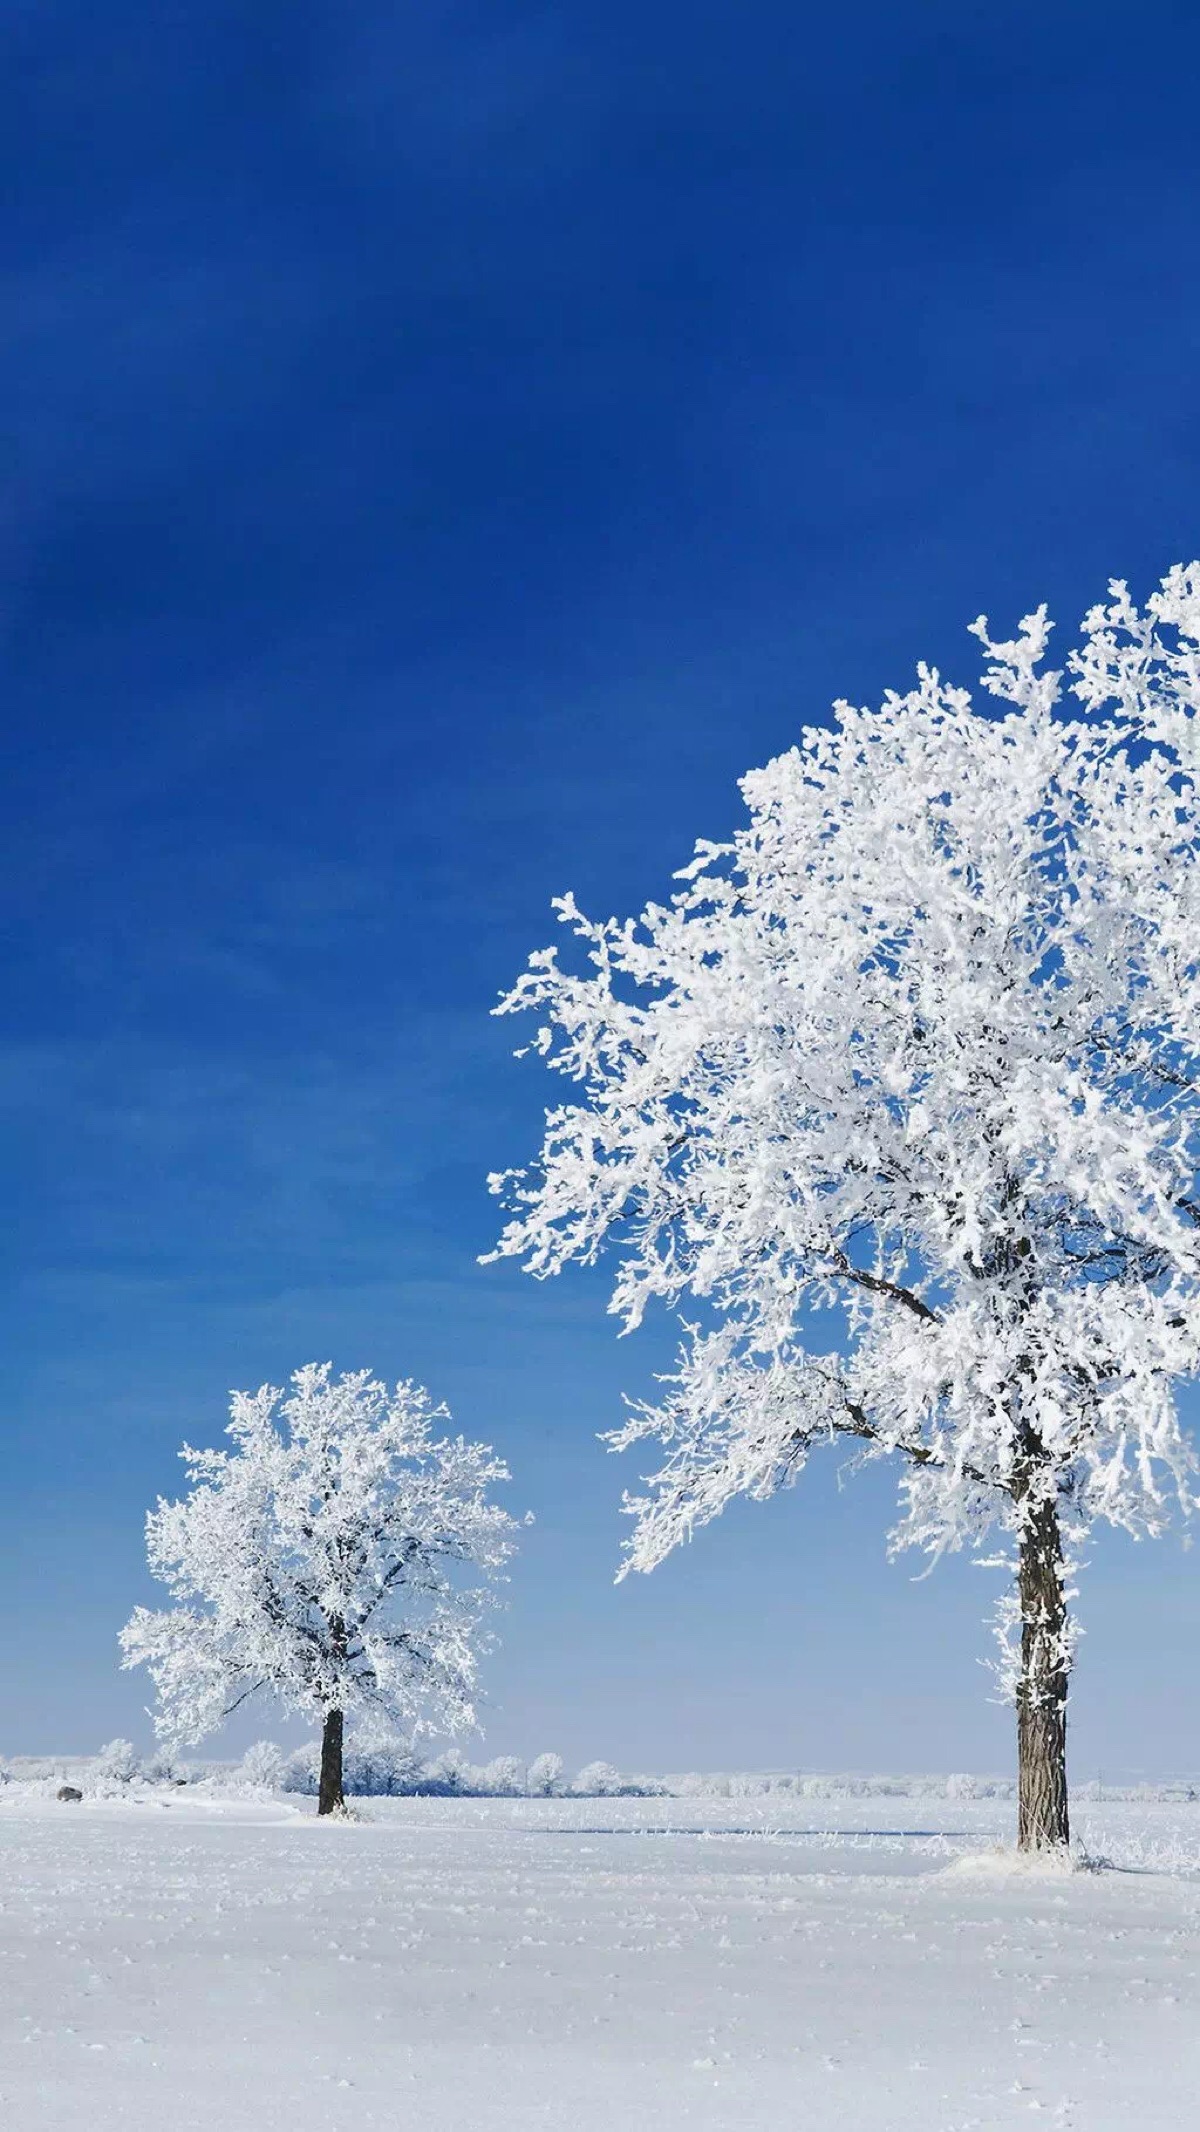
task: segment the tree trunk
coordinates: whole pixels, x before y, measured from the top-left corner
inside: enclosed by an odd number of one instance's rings
[[[341,1709],[328,1709],[325,1713],[322,1742],[318,1805],[318,1815],[323,1816],[344,1810],[343,1770],[344,1718]]]
[[[1019,1542],[1018,1593],[1021,1622],[1021,1667],[1017,1693],[1018,1747],[1018,1846],[1023,1851],[1060,1849],[1070,1843],[1066,1765],[1066,1714],[1068,1679],[1067,1611],[1063,1585],[1062,1549],[1057,1504],[1052,1496],[1032,1507]]]

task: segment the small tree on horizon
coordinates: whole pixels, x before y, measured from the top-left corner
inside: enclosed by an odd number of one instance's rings
[[[329,1363],[297,1369],[287,1394],[273,1385],[231,1396],[230,1449],[181,1451],[192,1489],[180,1502],[161,1499],[146,1521],[149,1567],[171,1592],[172,1604],[161,1612],[138,1607],[120,1636],[124,1667],[147,1664],[158,1694],[157,1733],[172,1744],[196,1744],[251,1698],[265,1691],[288,1711],[316,1715],[322,1733],[318,1813],[342,1809],[345,1724],[367,1745],[422,1731],[454,1732],[473,1723],[477,1659],[489,1642],[480,1625],[495,1582],[512,1550],[517,1521],[487,1498],[490,1487],[510,1476],[486,1446],[432,1434],[448,1413],[412,1382],[390,1388],[363,1370],[333,1379]]]
[[[1068,662],[1075,711],[1044,661],[1049,625],[1043,608],[1008,642],[992,642],[981,618],[989,707],[922,667],[916,689],[871,711],[838,704],[834,722],[742,782],[751,821],[728,845],[701,843],[670,905],[650,905],[636,921],[590,922],[567,896],[555,906],[584,949],[570,969],[543,950],[497,1010],[538,1015],[532,1049],[576,1087],[576,1098],[549,1112],[539,1164],[490,1180],[512,1212],[497,1250],[543,1277],[612,1248],[619,1262],[610,1307],[629,1331],[655,1301],[678,1314],[684,1346],[659,1401],[635,1404],[613,1447],[658,1439],[664,1462],[627,1506],[634,1523],[623,1570],[648,1571],[739,1495],[763,1498],[795,1480],[814,1446],[835,1442],[901,1461],[903,1513],[892,1546],[1008,1552],[1014,1577],[1001,1622],[1008,1685],[1016,1703],[1021,1847],[1067,1843],[1066,1704],[1072,1656],[1071,1559],[1095,1519],[1145,1535],[1194,1505],[1195,1452],[1179,1425],[1174,1389],[1200,1357],[1200,564],[1173,570],[1141,613],[1118,582]],[[810,1346],[812,1313],[840,1309],[845,1337],[833,1353]]]
[[[527,1778],[528,1791],[531,1796],[554,1796],[561,1786],[563,1775],[563,1758],[554,1752],[545,1752],[535,1757],[528,1767]]]

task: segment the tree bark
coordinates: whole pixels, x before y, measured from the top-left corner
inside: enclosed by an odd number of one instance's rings
[[[1070,1842],[1066,1761],[1066,1714],[1068,1683],[1067,1612],[1063,1581],[1062,1546],[1057,1504],[1052,1496],[1031,1506],[1019,1542],[1018,1593],[1021,1622],[1021,1666],[1017,1692],[1018,1754],[1018,1845],[1023,1852],[1062,1849]]]
[[[342,1710],[330,1708],[325,1713],[323,1729],[318,1804],[318,1817],[344,1810],[343,1771],[344,1717]]]

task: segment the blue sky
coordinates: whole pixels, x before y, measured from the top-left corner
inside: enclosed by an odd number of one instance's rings
[[[657,1331],[618,1344],[595,1277],[541,1286],[474,1262],[495,1228],[483,1175],[531,1153],[546,1089],[487,1008],[549,928],[548,898],[568,886],[600,912],[660,895],[697,834],[722,835],[738,820],[737,775],[782,748],[838,694],[867,700],[926,656],[967,677],[975,668],[963,625],[984,607],[1005,626],[1043,596],[1068,625],[1117,572],[1141,587],[1199,547],[1197,13],[1182,6],[1052,6],[591,5],[64,4],[4,9],[3,331],[0,340],[0,650],[10,744],[3,788],[5,1319],[2,1750],[63,1750],[145,1727],[143,1684],[115,1673],[115,1629],[148,1587],[140,1547],[145,1505],[176,1482],[176,1444],[219,1434],[226,1394],[318,1357],[423,1378],[513,1464],[515,1504],[535,1509],[491,1683],[488,1748],[660,1765],[1007,1766],[1010,1719],[987,1704],[984,1573],[953,1563],[921,1585],[883,1559],[890,1483],[821,1470],[780,1502],[740,1509],[654,1577],[612,1590],[623,1473],[594,1440],[665,1354]],[[1113,1541],[1095,1549],[1075,1705],[1076,1771],[1200,1765],[1196,1567],[1174,1541],[1152,1551]]]

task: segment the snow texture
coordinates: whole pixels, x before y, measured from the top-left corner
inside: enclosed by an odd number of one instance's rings
[[[1035,2122],[1079,2132],[1176,2132],[1192,2122],[1200,2078],[1200,1806],[1106,1805],[1083,1815],[1085,1840],[1125,1869],[1079,1873],[986,1857],[1007,1832],[1012,1809],[991,1801],[792,1801],[390,1801],[359,1807],[353,1824],[322,1823],[293,1803],[161,1790],[65,1807],[15,1782],[0,1793],[0,2111],[24,2132],[257,2132],[387,2132],[415,2123],[426,2132],[613,2132],[763,2132],[768,2125],[829,2132],[1006,2132]]]

